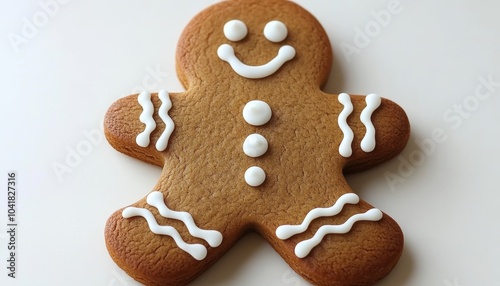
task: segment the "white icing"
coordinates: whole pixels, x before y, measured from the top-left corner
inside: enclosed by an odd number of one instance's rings
[[[283,240],[290,238],[292,236],[306,231],[312,221],[317,218],[321,217],[334,216],[341,212],[345,204],[357,204],[359,201],[359,196],[353,193],[348,193],[343,195],[336,201],[334,205],[328,208],[316,208],[310,211],[306,216],[303,221],[300,225],[284,225],[280,226],[276,229],[276,233],[277,237]]]
[[[165,124],[165,129],[156,143],[156,149],[159,151],[164,151],[167,147],[170,136],[173,131],[175,126],[173,121],[168,114],[168,111],[171,109],[172,105],[168,92],[165,90],[160,90],[158,95],[162,103],[158,112],[159,115]]]
[[[230,20],[225,24],[223,29],[225,37],[229,40],[232,41],[236,42],[241,40],[247,36],[248,30],[245,24],[245,23],[240,20]]]
[[[244,175],[245,180],[247,184],[253,187],[255,187],[259,186],[265,181],[266,177],[264,170],[262,168],[255,166],[254,166],[247,169]]]
[[[122,217],[127,218],[138,216],[145,218],[151,231],[156,234],[165,235],[172,237],[179,248],[183,250],[189,254],[197,260],[202,260],[206,257],[207,253],[207,249],[203,245],[199,244],[189,244],[184,241],[176,229],[170,226],[160,226],[157,222],[153,215],[149,210],[142,208],[130,207],[126,207],[122,212]]]
[[[267,63],[259,66],[253,66],[247,65],[241,62],[235,55],[233,47],[227,44],[223,44],[219,46],[217,53],[220,59],[229,63],[232,69],[238,74],[243,77],[253,79],[258,79],[263,78],[269,76],[273,74],[285,63],[290,60],[294,58],[296,53],[294,47],[287,45],[281,47],[278,52],[278,55],[271,60]]]
[[[340,225],[325,225],[319,228],[313,237],[307,240],[302,241],[296,245],[295,249],[295,253],[297,257],[302,258],[306,257],[314,247],[318,245],[323,239],[325,235],[330,234],[342,234],[346,233],[350,231],[355,222],[360,221],[377,221],[381,219],[383,215],[381,211],[375,208],[373,208],[364,213],[360,214],[356,214],[352,216],[344,223]]]
[[[351,146],[354,136],[353,132],[347,123],[347,117],[351,114],[353,110],[353,106],[349,95],[345,93],[341,93],[338,97],[339,102],[343,104],[344,108],[338,117],[338,124],[344,135],[343,139],[339,147],[339,151],[340,155],[346,158],[352,156],[352,150]]]
[[[212,247],[216,247],[220,245],[222,241],[222,235],[220,232],[213,230],[207,230],[201,229],[197,227],[194,221],[192,216],[187,212],[182,212],[170,210],[166,205],[164,201],[162,193],[158,191],[155,191],[150,193],[147,197],[147,202],[148,204],[157,208],[161,216],[166,218],[170,218],[182,221],[186,226],[189,232],[192,236],[197,237],[203,239]]]
[[[268,143],[266,139],[266,138],[259,134],[250,134],[245,140],[243,144],[243,150],[246,155],[252,157],[257,157],[261,156],[267,152],[268,148]]]
[[[141,106],[143,110],[139,117],[140,121],[146,125],[144,130],[142,133],[138,134],[136,138],[136,142],[139,146],[143,147],[147,147],[150,142],[150,135],[152,131],[156,128],[156,124],[152,116],[154,111],[154,107],[151,98],[151,94],[146,91],[142,91],[138,97],[138,101]]]
[[[272,113],[270,106],[266,102],[259,100],[253,100],[248,102],[243,109],[243,116],[246,122],[251,125],[256,126],[260,126],[266,124],[271,119]]]
[[[373,151],[376,145],[375,134],[375,129],[373,124],[371,120],[371,117],[374,111],[379,107],[381,103],[381,99],[378,95],[374,94],[368,94],[365,99],[367,105],[366,106],[361,113],[360,118],[361,122],[365,125],[366,129],[365,135],[361,142],[361,149],[366,152],[370,152]]]
[[[263,32],[266,39],[270,41],[275,43],[283,41],[287,36],[288,32],[287,28],[285,24],[279,21],[274,20],[267,23],[265,27]]]

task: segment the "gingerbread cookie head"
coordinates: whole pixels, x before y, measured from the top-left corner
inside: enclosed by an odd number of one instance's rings
[[[405,112],[396,104],[375,94],[364,96],[346,94],[330,95],[320,90],[327,79],[332,57],[328,38],[318,21],[305,10],[289,1],[230,0],[215,5],[200,13],[189,23],[179,41],[177,55],[177,71],[187,91],[180,93],[170,93],[164,90],[154,93],[144,92],[118,100],[108,110],[104,124],[106,137],[113,147],[129,156],[163,167],[159,180],[152,189],[137,193],[141,200],[115,212],[108,220],[105,234],[107,248],[114,261],[135,279],[149,285],[184,285],[198,276],[226,252],[248,231],[255,231],[261,234],[298,274],[317,285],[370,285],[387,275],[397,263],[403,247],[403,235],[397,223],[386,214],[359,198],[347,184],[343,173],[367,169],[397,155],[405,146],[411,130]]]
[[[277,0],[266,1],[244,0],[230,0],[209,8],[202,12],[192,20],[183,33],[179,41],[177,53],[178,73],[185,86],[190,86],[189,80],[200,80],[196,85],[204,83],[201,79],[217,77],[220,82],[228,82],[232,84],[238,84],[246,79],[259,79],[270,84],[276,84],[283,81],[317,87],[326,82],[332,62],[332,53],[327,35],[315,18],[293,2]],[[291,77],[296,80],[290,82]]]

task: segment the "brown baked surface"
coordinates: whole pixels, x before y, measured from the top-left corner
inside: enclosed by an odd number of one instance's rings
[[[344,135],[336,122],[343,107],[335,95],[325,93],[320,89],[328,77],[332,61],[332,51],[326,34],[315,18],[299,6],[288,1],[231,0],[219,3],[201,12],[188,24],[179,41],[177,53],[177,72],[187,91],[180,93],[170,93],[172,107],[168,114],[176,125],[165,151],[160,152],[153,146],[166,126],[157,114],[161,104],[156,93],[151,94],[155,111],[154,116],[157,126],[151,135],[151,144],[144,148],[136,145],[136,136],[145,129],[139,119],[142,109],[135,94],[114,102],[107,112],[104,123],[106,138],[115,149],[140,160],[163,167],[162,175],[153,190],[145,190],[137,196],[145,196],[151,191],[160,191],[169,209],[189,212],[199,228],[219,231],[223,236],[222,244],[211,248],[204,240],[192,237],[182,221],[162,217],[144,198],[130,206],[149,209],[159,224],[173,226],[187,243],[204,244],[208,250],[207,258],[198,261],[178,247],[171,237],[152,233],[143,217],[123,218],[121,209],[112,214],[106,225],[105,234],[107,248],[113,260],[133,278],[147,285],[181,285],[190,282],[214,263],[247,231],[258,231],[296,272],[312,283],[319,285],[371,285],[387,275],[397,263],[403,248],[403,234],[396,222],[385,213],[380,221],[359,221],[347,234],[329,234],[304,258],[299,258],[293,253],[297,243],[313,236],[321,225],[340,225],[353,215],[374,208],[362,200],[358,204],[345,206],[339,215],[314,219],[305,232],[284,240],[278,239],[275,232],[278,226],[286,224],[300,224],[308,212],[315,208],[332,206],[341,195],[352,192],[342,173],[366,169],[392,158],[405,147],[410,130],[406,114],[398,105],[384,98],[371,117],[376,130],[376,148],[371,152],[363,152],[359,146],[366,130],[359,117],[366,105],[364,96],[351,96],[354,109],[347,121],[354,133],[352,157],[340,157],[338,149]],[[236,74],[229,65],[217,56],[218,46],[229,43],[241,61],[249,65],[263,65],[275,56],[283,44],[295,47],[296,56],[272,75],[261,79],[248,79]],[[263,126],[252,126],[243,121],[242,110],[246,103],[256,99],[267,102],[272,110],[271,120]],[[262,157],[250,158],[242,152],[242,142],[251,133],[262,134],[269,141],[269,149]],[[275,18],[287,24],[288,36],[283,43],[271,43],[261,34],[265,24]],[[246,38],[241,42],[228,42],[222,31],[224,24],[231,19],[239,19],[245,22],[249,30]],[[242,177],[246,169],[256,164],[266,171],[266,181],[258,187],[250,187]]]

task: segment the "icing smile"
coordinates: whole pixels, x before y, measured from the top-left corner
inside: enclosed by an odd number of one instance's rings
[[[223,60],[229,63],[232,69],[239,75],[244,77],[253,79],[257,79],[269,76],[276,72],[284,63],[292,59],[295,55],[295,49],[289,45],[283,46],[280,49],[277,56],[267,63],[263,65],[257,66],[253,66],[247,65],[241,62],[234,54],[234,50],[229,44],[224,44],[219,47],[218,52],[218,56]]]
[[[265,64],[257,66],[253,66],[247,65],[240,61],[235,55],[233,47],[227,44],[223,44],[219,46],[217,53],[220,59],[229,63],[232,69],[239,75],[246,78],[255,79],[263,78],[273,74],[288,61],[294,58],[296,53],[294,48],[289,45],[285,45],[280,48],[277,55],[271,60]],[[239,20],[231,20],[224,25],[224,34],[229,41],[239,41],[246,37],[248,31],[245,24]],[[271,21],[264,27],[264,35],[270,42],[281,42],[286,38],[288,32],[286,27],[281,21]]]

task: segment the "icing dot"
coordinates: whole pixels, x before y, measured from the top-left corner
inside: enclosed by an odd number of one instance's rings
[[[271,109],[269,105],[263,101],[257,100],[252,100],[246,104],[243,110],[243,116],[245,120],[248,124],[256,126],[260,126],[266,124],[270,119],[272,115]]]
[[[267,23],[265,27],[263,32],[265,37],[270,41],[275,43],[283,41],[287,36],[288,33],[287,28],[285,24],[279,21],[274,20]]]
[[[243,144],[243,150],[245,154],[251,157],[258,157],[263,155],[268,149],[268,143],[266,139],[266,138],[259,134],[250,134],[245,140]]]
[[[256,187],[260,185],[265,181],[266,177],[264,170],[262,168],[255,166],[254,166],[247,169],[244,175],[245,180],[247,184],[253,187]]]
[[[248,31],[246,26],[245,23],[240,20],[230,20],[225,24],[223,29],[225,37],[229,40],[232,41],[239,41],[246,37]]]

